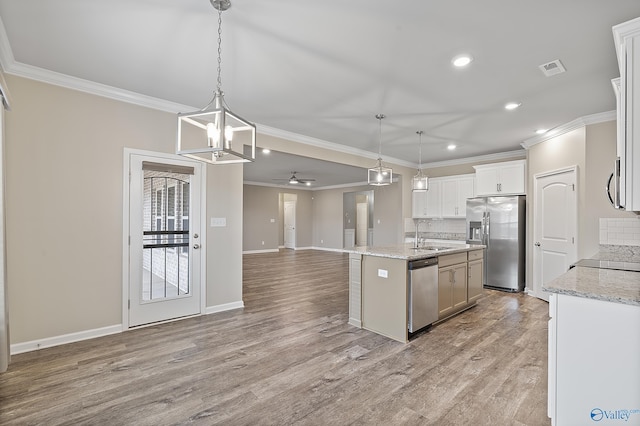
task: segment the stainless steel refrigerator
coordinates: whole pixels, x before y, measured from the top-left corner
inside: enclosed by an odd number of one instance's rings
[[[471,198],[467,200],[466,216],[467,228],[467,244],[485,244],[483,271],[483,287],[515,292],[524,291],[525,279],[525,195],[518,196],[502,196]]]

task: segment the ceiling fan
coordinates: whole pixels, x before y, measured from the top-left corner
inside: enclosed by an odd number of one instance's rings
[[[287,181],[287,183],[293,185],[300,184],[304,184],[309,185],[316,180],[314,179],[310,179],[298,178],[296,175],[297,171],[292,171],[292,176],[287,179],[274,179],[272,180],[281,181]]]

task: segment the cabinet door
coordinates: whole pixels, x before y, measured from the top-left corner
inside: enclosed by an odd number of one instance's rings
[[[466,217],[466,200],[475,196],[474,188],[475,186],[475,180],[472,176],[467,178],[460,178],[458,181],[457,206],[457,217]]]
[[[481,297],[483,290],[482,280],[483,259],[468,262],[468,291],[467,296],[469,302],[473,302]]]
[[[498,167],[484,167],[476,169],[476,195],[480,196],[485,195],[493,195],[498,193]]]
[[[500,167],[499,174],[498,188],[501,195],[518,194],[525,194],[525,166],[524,162],[514,164],[511,164]]]
[[[446,316],[453,311],[453,300],[452,267],[439,268],[438,291],[438,310],[440,319]]]
[[[461,307],[467,304],[467,263],[455,265],[452,269],[453,273],[452,276],[452,296],[453,308],[456,309]]]
[[[442,208],[441,213],[443,217],[456,217],[458,210],[458,179],[451,179],[449,180],[443,180],[441,183],[441,190]]]
[[[441,208],[441,181],[430,180],[426,198],[426,217],[442,217]]]
[[[427,213],[426,211],[427,203],[427,192],[412,192],[412,218],[425,218]]]

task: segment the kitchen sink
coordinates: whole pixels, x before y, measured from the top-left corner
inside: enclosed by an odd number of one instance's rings
[[[421,250],[436,251],[440,251],[449,249],[452,247],[438,246],[422,246],[420,247],[413,247],[414,250]]]

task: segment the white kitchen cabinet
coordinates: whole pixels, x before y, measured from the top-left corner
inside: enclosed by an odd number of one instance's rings
[[[505,162],[473,166],[476,172],[476,196],[501,195],[512,195],[525,194],[526,190],[526,164],[525,160],[518,160]]]
[[[640,211],[640,185],[634,183],[640,182],[640,105],[637,105],[640,101],[640,17],[631,21],[614,26],[613,31],[620,72],[620,78],[613,81],[617,99],[617,114],[618,126],[617,155],[619,162],[619,167],[614,167],[614,179],[617,179],[617,192],[614,188],[611,195],[614,200],[616,207],[631,211]]]
[[[548,414],[554,425],[622,424],[629,425],[640,425],[640,364],[637,357],[640,352],[640,334],[637,329],[640,322],[640,306],[554,293],[550,295],[549,303],[548,380]]]
[[[474,175],[460,175],[447,178],[443,178],[441,182],[442,185],[441,210],[442,217],[449,218],[462,218],[466,217],[466,199],[474,197],[475,179]]]
[[[466,215],[466,199],[475,196],[475,175],[458,175],[446,177],[429,179],[429,189],[425,192],[412,192],[412,218],[464,218]]]
[[[442,186],[440,181],[436,179],[429,179],[429,189],[424,192],[412,192],[412,218],[436,218],[441,217],[441,190]]]
[[[424,192],[412,192],[412,218],[427,218],[427,191]]]

